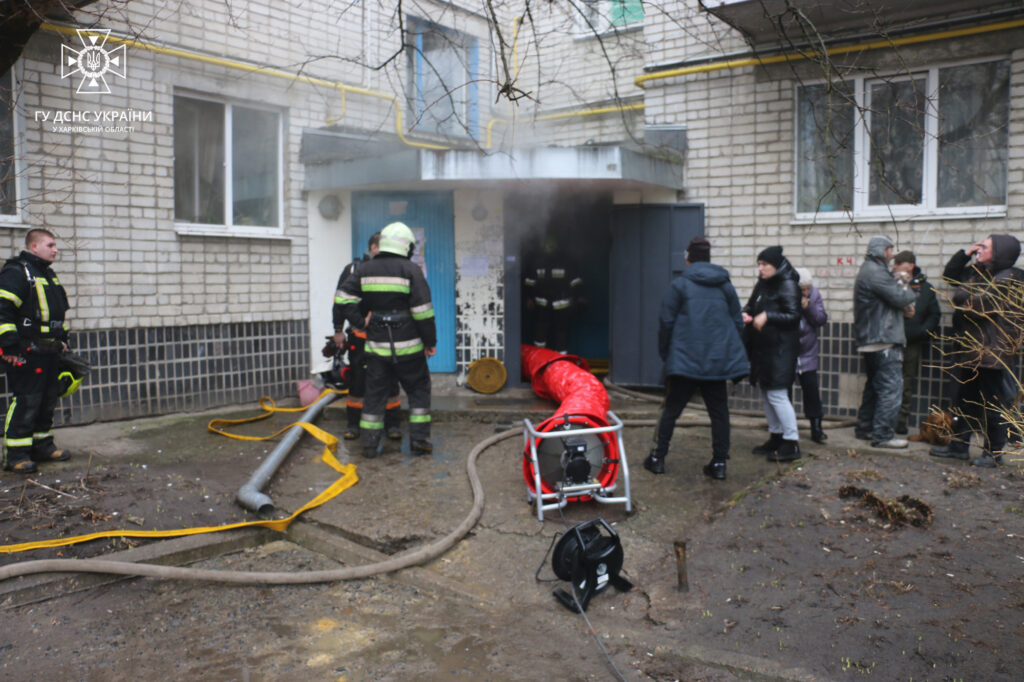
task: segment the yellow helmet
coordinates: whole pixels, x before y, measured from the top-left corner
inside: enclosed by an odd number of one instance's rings
[[[379,246],[380,251],[406,257],[411,257],[415,243],[415,237],[412,231],[408,226],[401,222],[395,222],[386,226],[381,230],[381,234]]]

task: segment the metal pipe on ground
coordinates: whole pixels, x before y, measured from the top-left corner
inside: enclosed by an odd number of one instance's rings
[[[275,507],[271,498],[260,490],[268,483],[300,438],[305,429],[297,425],[289,430],[267,458],[239,490],[236,498],[239,504],[247,509],[265,515],[272,513]],[[324,395],[310,406],[300,419],[304,422],[312,422],[324,408],[338,397],[338,393],[331,392]]]

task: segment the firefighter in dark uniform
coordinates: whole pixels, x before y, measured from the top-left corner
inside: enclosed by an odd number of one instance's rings
[[[395,222],[382,229],[378,256],[359,266],[354,275],[342,282],[340,298],[344,316],[353,326],[366,329],[366,389],[360,426],[363,455],[369,457],[376,456],[384,426],[384,416],[388,393],[396,378],[406,393],[410,409],[410,446],[412,453],[418,455],[431,453],[430,418],[431,381],[426,359],[436,353],[436,329],[429,287],[421,269],[410,260],[415,244],[413,232],[403,223]]]
[[[360,258],[347,265],[343,270],[339,278],[332,311],[335,333],[333,340],[338,347],[345,349],[350,370],[348,382],[349,391],[346,402],[347,426],[342,436],[347,440],[353,440],[359,437],[360,431],[359,427],[364,401],[366,382],[365,348],[366,330],[349,325],[346,333],[341,291],[343,282],[379,252],[380,231],[370,237],[366,253]],[[397,378],[393,383],[387,399],[384,423],[387,438],[394,440],[401,440],[400,421],[400,411],[401,403]]]
[[[66,293],[50,266],[58,253],[54,234],[42,228],[28,231],[25,239],[26,251],[6,261],[0,273],[0,357],[6,370],[8,387],[12,397],[6,417],[4,435],[4,469],[28,475],[37,471],[36,463],[67,460],[71,455],[55,446],[52,430],[55,407],[62,391],[58,381],[59,353],[67,347],[68,333],[64,317],[70,306]]]
[[[528,308],[533,312],[533,344],[539,347],[551,349],[561,353],[567,353],[570,323],[574,311],[586,303],[582,297],[583,281],[578,275],[570,259],[559,253],[557,243],[553,237],[547,235],[542,242],[542,254],[527,266],[524,281],[524,291]]]

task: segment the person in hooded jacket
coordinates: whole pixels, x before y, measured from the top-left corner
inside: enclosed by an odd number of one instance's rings
[[[1021,330],[999,312],[1007,299],[1019,301],[1019,287],[1024,286],[1024,272],[1014,267],[1021,250],[1020,242],[1013,235],[994,234],[953,255],[943,273],[944,280],[956,288],[952,296],[953,307],[960,313],[963,332],[980,341],[965,346],[954,357],[958,366],[964,369],[963,380],[953,411],[964,417],[956,420],[953,437],[947,446],[931,448],[930,455],[968,460],[971,430],[978,430],[984,453],[970,463],[976,466],[994,467],[1001,463],[1001,452],[1006,446],[1007,429],[998,411],[1005,397],[1004,372],[1012,363],[1021,345]]]
[[[906,340],[903,363],[903,393],[895,433],[899,435],[908,434],[908,422],[919,372],[921,361],[930,346],[931,338],[940,325],[941,313],[935,292],[925,275],[917,265],[915,254],[907,249],[896,254],[893,261],[893,272],[894,276],[907,282],[916,297],[913,316],[904,318],[904,325]]]
[[[804,413],[810,424],[811,440],[817,443],[824,443],[827,439],[822,423],[824,414],[822,402],[820,397],[818,371],[819,365],[819,353],[818,330],[826,324],[828,317],[820,291],[814,286],[811,271],[806,268],[797,268],[801,293],[801,314],[799,328],[799,355],[797,365],[797,373],[803,398]]]
[[[740,379],[748,373],[748,362],[741,338],[743,325],[739,300],[726,268],[710,263],[710,243],[703,237],[695,237],[688,246],[686,266],[681,275],[674,279],[662,302],[659,320],[659,353],[664,363],[667,393],[655,437],[655,445],[643,465],[654,474],[664,473],[664,463],[676,421],[695,391],[700,391],[711,421],[712,443],[712,458],[702,471],[713,479],[725,479],[730,446],[730,423],[728,405],[727,381]]]
[[[763,403],[770,434],[768,441],[753,449],[754,454],[764,454],[771,461],[790,461],[800,458],[796,417],[789,393],[795,379],[799,348],[799,326],[801,315],[801,295],[796,271],[785,257],[781,246],[772,246],[761,251],[757,258],[759,278],[743,311],[743,320],[746,325],[747,348],[750,361],[750,381],[761,390]]]
[[[914,315],[915,293],[904,283],[894,278],[888,266],[893,257],[894,243],[887,235],[876,235],[870,239],[866,256],[854,283],[854,333],[856,350],[862,354],[867,379],[858,411],[855,437],[871,441],[873,447],[892,449],[907,448],[908,442],[895,436],[894,430],[902,397],[902,351],[905,344],[904,317]]]

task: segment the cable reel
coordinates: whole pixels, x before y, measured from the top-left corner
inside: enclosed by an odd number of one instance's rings
[[[610,585],[623,592],[632,590],[633,584],[620,575],[623,566],[624,554],[618,535],[602,517],[574,526],[560,538],[554,549],[552,557],[552,567],[556,577],[571,583],[573,595],[561,588],[554,591],[555,598],[572,612],[579,613],[586,610],[592,597],[605,591]]]

